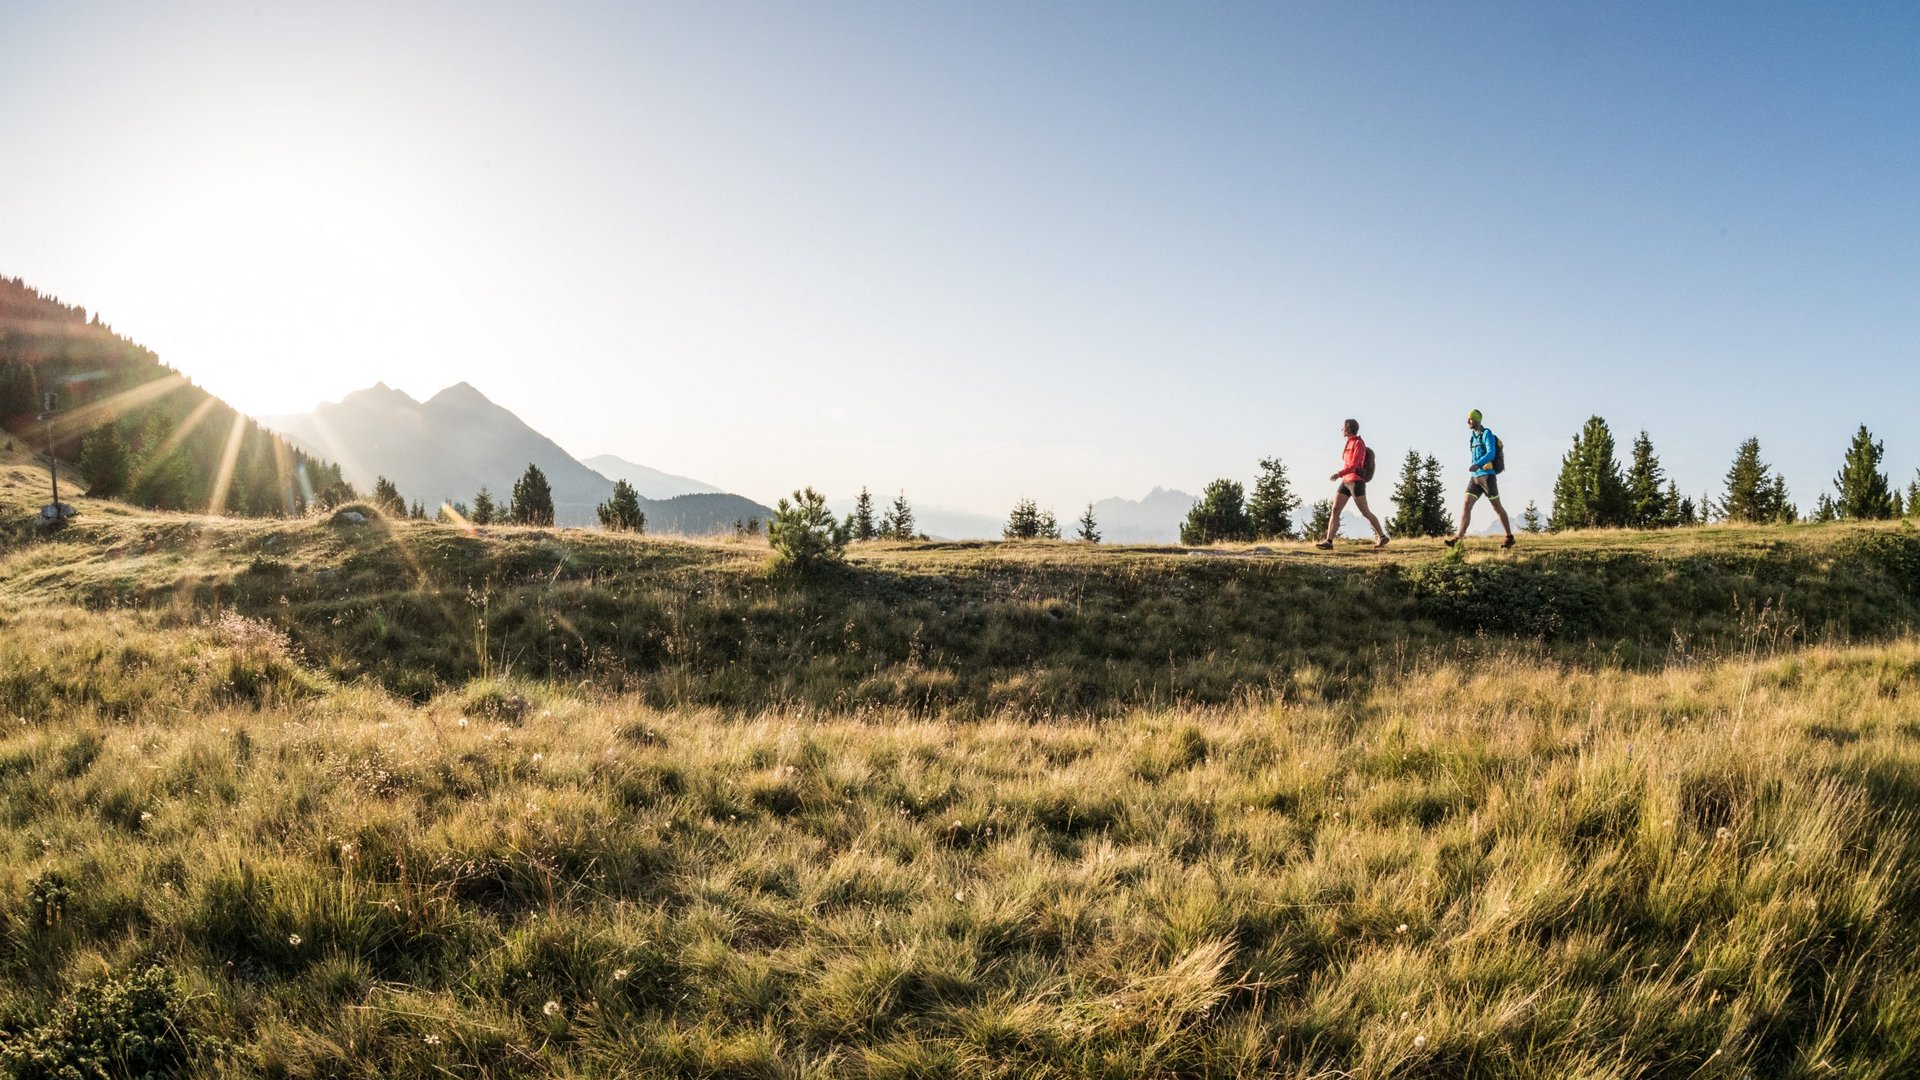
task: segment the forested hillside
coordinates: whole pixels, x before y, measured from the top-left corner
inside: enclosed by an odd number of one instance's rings
[[[16,279],[0,279],[0,423],[6,438],[44,451],[50,434],[57,458],[77,465],[78,479],[94,496],[118,498],[148,507],[252,515],[297,514],[317,499],[325,503],[346,493],[338,468],[295,449],[161,362],[155,353],[113,332],[97,315],[44,295]],[[39,421],[50,392],[55,395],[51,427]]]

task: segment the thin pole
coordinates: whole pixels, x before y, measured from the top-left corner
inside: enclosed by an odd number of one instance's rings
[[[58,490],[57,459],[51,423],[56,400],[54,392],[48,392],[45,399],[47,408],[43,415],[46,427],[50,473],[52,480],[52,487],[54,520],[58,521],[63,517]]]

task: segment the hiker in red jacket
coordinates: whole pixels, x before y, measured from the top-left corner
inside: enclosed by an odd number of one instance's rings
[[[1314,545],[1321,550],[1331,549],[1340,527],[1342,513],[1350,497],[1360,513],[1371,526],[1376,538],[1373,547],[1382,548],[1387,545],[1389,538],[1368,506],[1365,494],[1368,473],[1367,460],[1369,455],[1364,441],[1360,438],[1357,420],[1347,418],[1342,426],[1346,438],[1342,469],[1329,478],[1339,483],[1329,517],[1326,536]]]

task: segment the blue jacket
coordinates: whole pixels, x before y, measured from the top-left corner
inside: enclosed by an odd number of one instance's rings
[[[1497,441],[1490,429],[1483,426],[1477,431],[1470,433],[1470,453],[1472,458],[1470,469],[1471,475],[1492,475],[1497,446]]]

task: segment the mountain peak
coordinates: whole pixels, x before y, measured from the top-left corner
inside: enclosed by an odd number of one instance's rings
[[[371,387],[349,393],[342,400],[342,404],[353,402],[418,405],[419,403],[404,392],[390,387],[383,382],[377,382]]]
[[[479,403],[491,404],[490,400],[483,393],[466,381],[461,381],[443,389],[428,399],[428,404]]]

